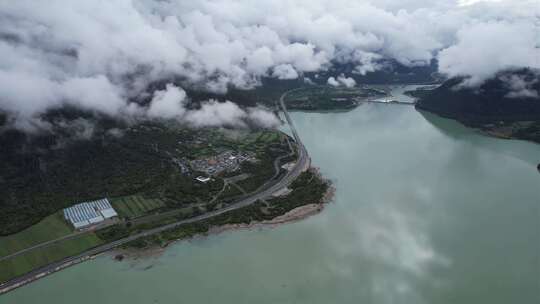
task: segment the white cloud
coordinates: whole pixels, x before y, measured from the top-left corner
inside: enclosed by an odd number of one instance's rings
[[[345,75],[340,75],[339,77],[338,75],[337,81],[343,85],[344,86],[348,88],[352,88],[352,87],[356,86],[356,82],[353,78],[347,77],[343,76]]]
[[[155,118],[163,118],[167,119],[176,118],[182,117],[186,111],[184,102],[185,104],[186,95],[185,91],[171,84],[167,84],[165,90],[159,90],[155,92],[147,112],[148,116]]]
[[[327,84],[335,87],[339,86],[341,84],[333,77],[329,77],[327,81]]]
[[[200,109],[187,111],[183,119],[183,120],[196,127],[210,127],[223,126],[238,127],[242,128],[247,126],[248,121],[261,127],[266,128],[272,128],[277,126],[281,123],[274,114],[262,108],[249,108],[246,110],[241,109],[239,106],[229,101],[221,102],[215,100],[211,100],[202,104]]]
[[[503,80],[507,85],[510,91],[507,95],[507,97],[512,98],[539,98],[539,92],[533,88],[533,85],[537,83],[539,79],[533,79],[529,80],[524,77],[516,75],[508,75],[506,76],[501,76],[501,80]]]
[[[211,100],[201,105],[203,106],[198,110],[188,112],[186,119],[189,123],[197,127],[208,126],[224,126],[245,127],[245,124],[243,120],[246,116],[246,112],[241,109],[235,104],[229,101],[221,103],[214,100]]]
[[[473,5],[478,3],[487,2],[499,2],[503,0],[459,0],[459,5],[462,6],[466,6]]]
[[[271,112],[266,109],[260,108],[250,108],[252,109],[248,109],[248,115],[251,122],[265,128],[273,128],[279,126],[281,123],[279,119]]]
[[[506,69],[523,67],[540,68],[540,28],[531,27],[529,23],[517,22],[513,23],[503,22],[491,22],[489,23],[481,23],[463,27],[457,34],[458,40],[456,44],[445,49],[439,54],[439,62],[440,70],[450,76],[471,76],[469,83],[474,85],[479,84],[499,71]]]
[[[292,65],[288,64],[283,64],[275,67],[273,71],[272,76],[279,79],[294,79],[298,78],[298,74],[297,72]]]
[[[310,85],[315,85],[315,83],[312,79],[308,77],[304,77],[303,80],[305,84]]]
[[[304,73],[327,69],[332,62],[346,63],[354,67],[355,72],[363,74],[380,68],[379,60],[389,58],[407,65],[428,64],[440,49],[441,70],[449,75],[469,75],[478,82],[497,71],[512,66],[538,66],[539,26],[537,20],[540,10],[535,0],[488,2],[462,5],[457,1],[399,0],[263,0],[252,2],[237,0],[195,0],[191,1],[113,0],[103,2],[55,0],[40,3],[30,0],[0,2],[0,108],[19,113],[20,119],[28,119],[50,108],[66,103],[114,115],[139,112],[137,105],[128,103],[131,98],[140,95],[150,82],[176,77],[182,80],[182,86],[196,85],[221,94],[230,86],[249,88],[259,83],[260,77],[268,76],[290,80]]]
[[[258,107],[243,109],[237,105],[229,101],[221,102],[214,100],[210,100],[202,103],[200,108],[188,110],[186,107],[188,101],[187,96],[184,90],[172,84],[167,84],[165,90],[154,91],[154,95],[147,109],[140,111],[136,114],[155,119],[172,119],[181,122],[185,122],[195,127],[212,127],[221,126],[246,127],[248,122],[264,128],[272,128],[279,125],[280,121],[273,113],[266,109]]]
[[[352,88],[352,87],[356,86],[356,82],[353,78],[347,77],[344,75],[342,74],[338,76],[337,79],[334,77],[329,77],[327,81],[327,85],[328,84],[335,87],[342,86],[344,86],[348,88]]]

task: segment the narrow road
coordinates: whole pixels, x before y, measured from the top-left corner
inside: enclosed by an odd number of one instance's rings
[[[289,186],[301,173],[309,168],[310,164],[310,160],[307,151],[302,143],[291,118],[290,117],[284,102],[284,97],[292,90],[284,93],[280,98],[280,103],[281,107],[298,147],[298,159],[293,168],[285,174],[282,179],[261,187],[259,192],[250,195],[224,208],[206,213],[201,215],[142,232],[119,240],[96,247],[78,255],[66,258],[62,260],[34,270],[19,277],[6,282],[0,285],[0,294],[8,292],[63,268],[83,261],[90,257],[110,250],[140,238],[160,233],[164,231],[176,228],[183,225],[197,222],[221,215],[231,211],[245,207],[270,196],[274,193]]]

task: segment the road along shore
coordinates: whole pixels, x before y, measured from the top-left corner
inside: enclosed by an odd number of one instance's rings
[[[298,157],[293,168],[284,175],[282,179],[270,185],[266,185],[261,188],[259,192],[253,194],[225,208],[156,228],[109,243],[94,248],[75,256],[69,257],[42,267],[38,268],[12,280],[0,284],[0,295],[18,288],[51,274],[93,258],[98,255],[140,238],[149,236],[155,234],[187,224],[204,220],[235,210],[245,207],[254,203],[261,199],[269,197],[287,187],[303,172],[310,168],[311,162],[306,149],[301,140],[288,113],[283,98],[289,92],[285,92],[280,99],[280,105],[295,139],[297,147]]]

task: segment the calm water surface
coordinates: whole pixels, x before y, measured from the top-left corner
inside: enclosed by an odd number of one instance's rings
[[[135,304],[168,303],[426,303],[540,303],[540,175],[535,168],[540,161],[540,145],[519,141],[500,140],[481,136],[453,122],[417,112],[410,106],[370,104],[348,113],[292,113],[293,118],[315,165],[336,184],[337,190],[335,201],[323,213],[300,222],[271,229],[230,232],[215,236],[177,243],[169,248],[163,256],[136,263],[113,261],[108,255],[71,268],[0,297],[1,304],[51,303],[59,304],[131,303]]]

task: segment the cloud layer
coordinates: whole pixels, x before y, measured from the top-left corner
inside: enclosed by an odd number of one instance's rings
[[[360,74],[378,69],[380,59],[392,59],[406,65],[423,65],[438,57],[441,71],[449,76],[470,75],[473,82],[480,82],[499,70],[511,67],[540,67],[539,58],[540,33],[538,19],[540,8],[535,1],[477,1],[474,5],[464,1],[390,0],[378,1],[326,0],[262,0],[258,1],[226,0],[163,1],[147,0],[74,1],[56,0],[39,3],[29,0],[0,2],[0,108],[15,113],[23,120],[39,115],[49,108],[67,104],[112,115],[141,114],[151,117],[187,117],[184,107],[186,96],[182,88],[167,88],[166,93],[156,93],[150,107],[142,109],[129,101],[145,91],[149,83],[174,77],[181,79],[183,88],[195,85],[214,92],[225,92],[229,86],[248,88],[258,84],[261,76],[292,80],[303,73],[327,69],[332,63],[346,63],[354,65]],[[238,116],[228,105],[209,101],[192,120],[218,111]]]
[[[354,87],[356,85],[356,81],[352,78],[348,77],[346,77],[342,74],[337,77],[338,78],[333,77],[329,77],[327,81],[327,84],[335,87],[342,86],[346,86],[344,87],[350,88]]]
[[[451,76],[467,75],[472,77],[468,81],[472,84],[478,84],[503,69],[518,68],[523,67],[540,68],[540,27],[532,27],[530,23],[517,21],[513,23],[505,22],[493,22],[476,24],[458,31],[457,36],[457,43],[441,51],[439,58],[440,70]]]

